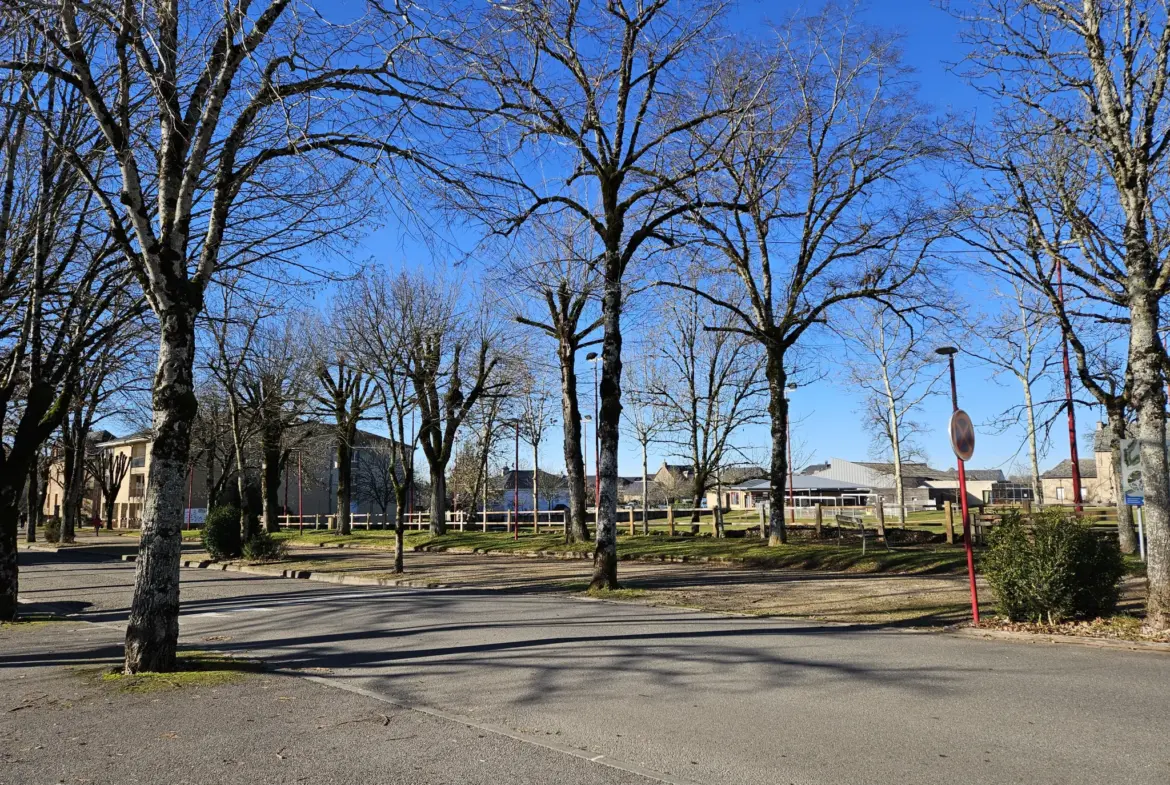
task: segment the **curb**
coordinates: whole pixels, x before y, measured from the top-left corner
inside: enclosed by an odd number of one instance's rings
[[[1064,635],[1048,633],[1033,633],[973,628],[968,627],[950,630],[945,633],[952,636],[980,640],[1035,644],[1068,644],[1096,648],[1126,651],[1147,652],[1170,654],[1170,643],[1164,643],[1148,641],[1133,641],[1085,636]]]
[[[204,569],[260,575],[265,577],[307,580],[342,585],[439,589],[451,588],[449,584],[405,578],[378,578],[342,573],[317,573],[307,570],[265,568],[256,566],[219,562],[212,560],[193,560],[185,559],[180,561],[180,567],[194,569]],[[120,558],[125,562],[135,562],[136,556],[125,555]]]

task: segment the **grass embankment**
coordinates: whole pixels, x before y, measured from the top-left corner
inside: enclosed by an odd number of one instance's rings
[[[717,539],[706,537],[624,536],[618,538],[618,559],[705,561],[737,563],[753,567],[837,571],[860,573],[935,574],[961,573],[966,567],[962,548],[938,546],[903,547],[888,552],[879,544],[872,544],[864,555],[859,546],[830,543],[796,542],[773,548],[756,539]],[[491,553],[526,555],[538,554],[587,556],[593,549],[592,542],[566,544],[560,534],[522,535],[516,540],[509,533],[453,532],[436,538],[425,532],[412,532],[406,535],[406,548],[415,550]],[[392,531],[357,531],[347,537],[324,531],[303,533],[284,532],[279,536],[292,547],[322,545],[391,550],[394,542]]]

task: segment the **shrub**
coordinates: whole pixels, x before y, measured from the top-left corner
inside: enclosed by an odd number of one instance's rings
[[[203,525],[201,536],[203,548],[215,559],[233,558],[241,556],[241,547],[240,510],[233,506],[220,506],[210,510]]]
[[[285,556],[287,549],[285,543],[275,539],[265,531],[260,531],[245,543],[243,547],[243,557],[250,561],[258,561],[263,562],[280,560]]]
[[[59,543],[61,536],[61,520],[56,517],[50,517],[45,520],[44,527],[44,535],[47,542],[52,543]]]
[[[1057,510],[1047,510],[1036,515],[1030,533],[1017,512],[1005,515],[1002,524],[993,528],[989,538],[989,549],[982,561],[983,572],[995,593],[1000,614],[1011,620],[1044,621],[1055,623],[1074,617],[1091,618],[1112,610],[1118,600],[1124,565],[1117,541],[1095,535],[1086,524]]]

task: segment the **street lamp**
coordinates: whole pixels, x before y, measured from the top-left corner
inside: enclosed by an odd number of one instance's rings
[[[954,361],[954,356],[959,350],[954,346],[943,346],[936,349],[936,353],[947,358],[949,370],[953,410],[950,425],[951,442],[958,461],[958,476],[964,540],[968,571],[973,621],[975,625],[979,625],[979,615],[977,591],[974,568],[965,472],[965,457],[969,458],[974,446],[974,432],[968,416],[959,409]]]
[[[598,367],[601,358],[597,352],[589,352],[586,356],[587,361],[593,363],[594,377],[594,402],[595,438],[595,506],[599,513],[600,495],[600,474],[599,463],[600,459],[599,448],[599,419]]]
[[[786,407],[787,412],[786,421],[786,439],[788,474],[788,490],[790,517],[790,522],[795,526],[795,515],[794,492],[793,486],[794,480],[792,457],[791,432],[791,412],[789,407]],[[791,400],[788,392],[795,391],[798,386],[794,383],[790,383],[786,386],[785,401]]]
[[[1062,328],[1062,361],[1065,384],[1066,404],[1068,415],[1068,425],[1070,449],[1071,474],[1075,509],[1079,512],[1083,510],[1083,501],[1077,442],[1072,386],[1067,336]],[[1062,258],[1061,254],[1056,254],[1056,267],[1058,296],[1062,313],[1065,305],[1062,270]]]

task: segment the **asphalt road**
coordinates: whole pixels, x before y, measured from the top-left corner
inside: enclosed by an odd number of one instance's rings
[[[542,766],[564,771],[546,782],[585,782],[581,759],[596,758],[632,781],[723,783],[877,784],[882,783],[1170,783],[1170,656],[1063,645],[990,642],[945,635],[716,615],[544,595],[482,591],[349,588],[202,570],[183,570],[183,642],[261,657],[279,670],[306,674],[355,696],[417,709],[409,714],[480,731],[483,737],[540,751]],[[128,604],[133,565],[22,554],[22,599],[80,613],[116,638]],[[0,679],[7,669],[82,661],[88,652],[82,647],[58,653],[0,657]]]

